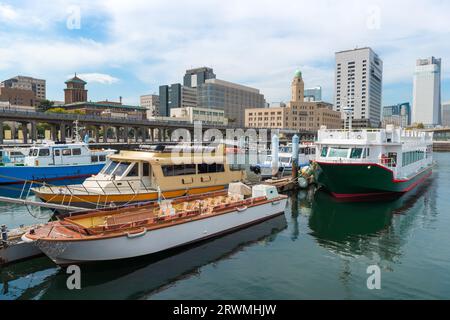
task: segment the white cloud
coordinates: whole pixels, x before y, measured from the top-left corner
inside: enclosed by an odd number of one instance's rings
[[[82,74],[77,74],[78,77],[85,81],[89,83],[112,84],[116,83],[120,80],[119,79],[107,74],[97,73],[80,73]],[[74,75],[70,75],[66,78],[70,78]]]
[[[0,3],[0,19],[3,20],[11,21],[15,20],[18,16],[18,13],[9,5],[5,5],[7,4]]]
[[[161,84],[181,81],[185,69],[194,66],[207,65],[213,67],[219,78],[257,87],[265,94],[268,101],[289,100],[289,87],[293,72],[299,68],[303,70],[306,85],[322,85],[326,99],[332,99],[334,73],[334,52],[359,46],[370,46],[379,53],[384,63],[384,84],[411,83],[416,58],[434,55],[443,58],[443,75],[448,78],[450,74],[450,42],[450,21],[447,16],[450,11],[450,1],[441,1],[375,0],[368,2],[353,0],[286,1],[250,0],[169,2],[161,0],[137,0],[125,2],[117,0],[77,1],[81,8],[82,30],[95,40],[76,38],[68,30],[66,37],[53,31],[66,25],[66,8],[75,1],[31,1],[20,10],[7,6],[19,16],[15,20],[37,20],[44,31],[36,35],[32,26],[17,33],[2,33],[0,20],[0,56],[0,70],[16,70],[55,78],[79,70],[107,70],[112,68],[124,72],[146,84],[152,92]],[[93,16],[102,16],[105,36],[97,40],[86,19]],[[372,19],[373,8],[379,8],[379,29],[367,28],[368,19]],[[123,95],[138,95],[144,92],[127,92]]]

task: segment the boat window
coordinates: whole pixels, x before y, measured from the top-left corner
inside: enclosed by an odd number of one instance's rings
[[[81,150],[80,148],[76,148],[72,150],[72,153],[74,156],[81,155]]]
[[[106,165],[105,166],[106,169],[104,170],[104,174],[109,175],[113,174],[112,173],[119,163],[120,162],[114,161],[112,161],[112,162]]]
[[[99,157],[99,161],[102,162],[106,161],[106,156],[104,155],[100,155]]]
[[[62,151],[62,155],[65,156],[71,156],[71,150],[69,149],[63,149]]]
[[[185,174],[188,175],[196,174],[196,165],[194,164],[187,164],[189,165],[185,165]]]
[[[147,176],[145,177],[149,176],[149,163],[145,162],[144,164],[143,162],[143,176]]]
[[[360,159],[363,152],[363,148],[353,148],[351,152],[350,158],[353,159]]]
[[[287,157],[282,157],[278,160],[282,163],[290,163],[291,158]]]
[[[169,166],[161,166],[163,173],[164,176],[173,176],[174,174],[174,169],[172,165],[167,165]]]
[[[138,163],[134,163],[132,168],[129,172],[127,176],[130,177],[135,177],[139,176],[139,165]]]
[[[39,149],[39,156],[49,156],[50,154],[49,149]]]
[[[91,161],[92,163],[97,162],[98,162],[98,156],[94,155],[92,156],[91,157]]]
[[[57,149],[55,150],[54,151],[54,155],[56,156],[60,156],[60,151],[61,150]]]
[[[321,157],[326,157],[328,152],[328,147],[323,147],[321,153]]]
[[[332,147],[330,148],[329,157],[334,157],[347,158],[349,149],[347,148]]]
[[[34,157],[38,155],[38,149],[34,148],[35,149],[30,149],[29,156],[34,156]]]
[[[122,176],[126,170],[130,165],[130,162],[120,162],[115,171],[114,170],[114,175],[118,176]]]
[[[203,163],[198,165],[198,172],[201,173],[211,173],[224,172],[224,168],[223,164],[217,164],[215,163],[211,164],[207,164]]]

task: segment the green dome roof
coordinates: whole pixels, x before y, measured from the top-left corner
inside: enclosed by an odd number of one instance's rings
[[[302,76],[302,72],[300,70],[296,70],[295,75],[296,78],[301,78]]]

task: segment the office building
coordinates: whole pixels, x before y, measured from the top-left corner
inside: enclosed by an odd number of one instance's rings
[[[382,91],[383,63],[376,53],[370,48],[357,49],[338,52],[336,54],[335,95],[335,110],[339,111],[343,114],[343,118],[347,119],[351,114],[353,121],[353,125],[360,127],[379,127],[381,118]]]
[[[182,84],[174,84],[170,85],[164,85],[159,87],[159,112],[158,116],[166,117],[170,116],[170,110],[174,108],[193,107],[197,107],[197,89],[181,85]]]
[[[322,88],[319,86],[311,88],[309,88],[305,89],[304,95],[305,97],[305,101],[310,102],[315,102],[322,101]]]
[[[448,102],[443,104],[442,107],[442,126],[446,127],[450,127],[450,101]]]
[[[441,124],[441,59],[436,59],[434,56],[427,59],[418,59],[416,63],[416,67],[414,75],[413,96],[412,122],[417,124],[421,123],[427,127],[432,127]]]
[[[34,92],[36,99],[42,100],[46,100],[46,80],[40,79],[24,76],[17,76],[1,82],[0,87],[15,89],[26,90]]]
[[[275,107],[259,109],[245,109],[245,126],[252,128],[283,129],[289,129],[303,131],[317,131],[323,125],[331,129],[337,129],[341,128],[341,113],[332,109],[332,104],[320,101],[316,102],[305,101],[305,95],[304,84],[301,72],[297,71],[291,84],[291,101],[284,107]]]
[[[206,80],[210,79],[214,79],[217,77],[214,73],[212,68],[205,67],[201,67],[201,68],[190,69],[186,71],[184,78],[183,84],[187,87],[196,88],[201,85],[205,83]]]
[[[154,117],[159,116],[160,103],[159,96],[154,94],[147,94],[149,95],[144,95],[140,96],[140,106],[146,109],[147,111],[147,117]]]
[[[198,107],[223,110],[230,125],[237,127],[244,127],[245,123],[245,109],[250,108],[264,108],[265,104],[265,99],[263,94],[257,89],[218,79],[207,79],[205,83],[197,88],[198,92]]]
[[[383,127],[390,124],[399,127],[404,127],[402,128],[408,127],[411,123],[411,108],[409,103],[403,103],[395,105],[387,106],[383,107],[383,111],[382,124]]]
[[[181,108],[175,108],[170,110],[171,114],[170,115],[171,119],[186,121],[190,123],[199,122],[210,125],[221,125],[223,126],[228,124],[228,121],[223,110],[211,109],[207,108],[189,107],[185,107]]]

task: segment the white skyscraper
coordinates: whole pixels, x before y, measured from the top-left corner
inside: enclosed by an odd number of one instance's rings
[[[421,123],[428,127],[441,124],[441,59],[437,59],[433,57],[426,59],[417,59],[416,68],[414,76],[413,102],[412,117],[412,123]]]
[[[383,62],[371,48],[360,48],[336,53],[335,95],[335,110],[342,112],[350,109],[353,116],[353,127],[379,127],[381,120],[382,90]]]

